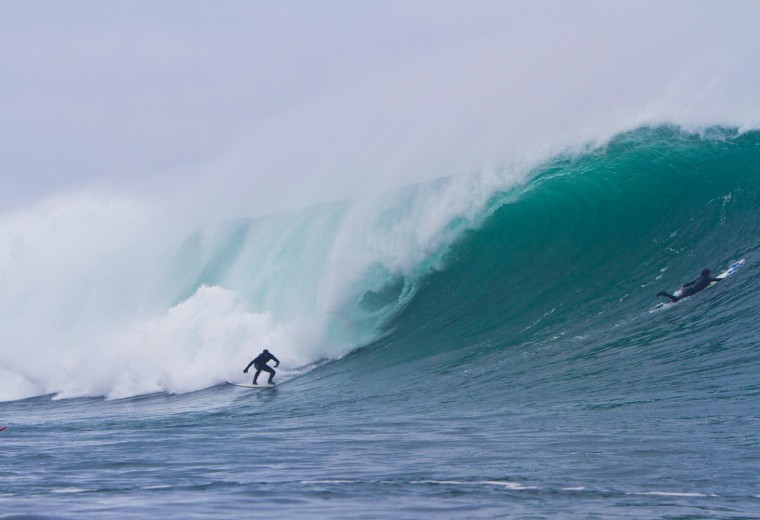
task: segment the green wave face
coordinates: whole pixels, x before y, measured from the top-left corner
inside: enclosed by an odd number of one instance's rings
[[[543,386],[546,391],[568,391],[574,386],[557,383],[566,380],[587,388],[633,378],[631,369],[663,358],[680,360],[677,371],[661,374],[668,386],[683,377],[691,384],[702,378],[679,375],[679,370],[707,377],[708,369],[688,365],[695,353],[735,346],[751,358],[746,373],[758,368],[757,347],[747,342],[758,333],[759,301],[754,291],[760,271],[755,267],[760,240],[760,133],[715,129],[696,136],[671,127],[643,128],[619,136],[602,148],[557,160],[541,168],[530,181],[497,206],[482,227],[465,233],[446,253],[444,268],[425,278],[414,299],[389,326],[390,335],[352,356],[362,374],[390,370],[403,378],[441,378],[447,385],[468,377],[514,390]],[[658,290],[673,291],[708,267],[716,274],[741,257],[748,263],[727,281],[661,312],[652,312]],[[410,366],[409,372],[399,371],[402,364]]]

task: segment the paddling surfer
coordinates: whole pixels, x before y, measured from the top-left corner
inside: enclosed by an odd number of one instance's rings
[[[662,296],[669,298],[674,303],[684,298],[692,295],[703,290],[713,282],[718,282],[722,280],[721,278],[712,278],[710,269],[704,269],[699,277],[693,281],[684,284],[681,288],[683,292],[678,296],[673,295],[662,291],[657,293],[657,297]]]

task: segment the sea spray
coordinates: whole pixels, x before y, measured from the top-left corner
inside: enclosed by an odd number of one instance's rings
[[[220,223],[177,222],[153,202],[96,192],[62,195],[21,212],[5,215],[1,223],[8,236],[2,268],[8,290],[0,298],[5,314],[0,368],[7,372],[13,388],[0,397],[10,399],[39,394],[55,394],[61,397],[94,396],[122,397],[159,392],[182,393],[205,388],[237,376],[240,366],[262,348],[271,348],[290,370],[326,359],[335,359],[384,335],[389,322],[407,306],[427,274],[443,268],[446,250],[464,231],[478,227],[497,206],[498,196],[523,180],[523,170],[504,168],[435,181],[349,201],[339,201],[297,211]]]

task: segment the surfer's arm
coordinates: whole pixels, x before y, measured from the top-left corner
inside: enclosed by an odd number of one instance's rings
[[[719,282],[723,280],[725,278],[710,278],[710,281],[713,282]]]
[[[275,356],[270,354],[272,360],[276,362],[276,363],[275,367],[279,366],[280,362],[279,361]]]
[[[252,360],[246,367],[243,372],[246,373],[247,373],[247,372],[250,367],[254,362],[254,360]]]
[[[687,287],[693,285],[697,281],[695,280],[690,282],[689,282],[682,285],[682,287]]]

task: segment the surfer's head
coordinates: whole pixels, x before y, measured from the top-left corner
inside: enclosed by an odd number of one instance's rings
[[[269,352],[266,348],[265,350],[264,348],[263,353],[268,354]]]
[[[711,275],[711,271],[708,269],[704,269],[701,274],[703,276],[709,276]]]

